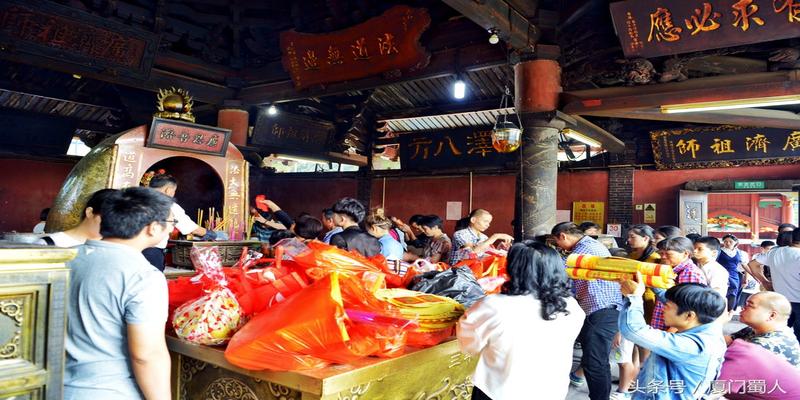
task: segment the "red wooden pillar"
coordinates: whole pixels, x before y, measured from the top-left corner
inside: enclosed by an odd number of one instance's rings
[[[782,205],[781,214],[781,223],[790,223],[795,224],[798,222],[792,220],[792,204],[791,200],[787,195],[781,194]]]
[[[521,118],[523,131],[520,158],[521,163],[518,189],[519,204],[516,211],[517,233],[523,238],[530,238],[550,232],[555,223],[556,213],[556,197],[558,138],[560,130],[564,127],[564,123],[556,118],[556,111],[561,90],[561,70],[557,61],[549,60],[533,60],[520,63],[514,66],[515,78],[515,107]]]
[[[756,193],[752,193],[750,201],[751,205],[751,210],[750,214],[751,218],[751,239],[756,240],[760,235],[760,225],[759,208],[760,194]]]
[[[234,107],[224,108],[219,110],[218,115],[218,126],[222,128],[231,129],[231,138],[230,142],[237,146],[246,146],[249,127],[249,115],[246,110]]]

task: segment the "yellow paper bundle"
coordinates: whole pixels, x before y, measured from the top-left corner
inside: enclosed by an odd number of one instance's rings
[[[375,292],[376,297],[390,303],[398,308],[403,317],[413,320],[418,320],[419,324],[418,332],[427,332],[445,329],[454,325],[465,311],[464,306],[450,298],[403,289],[380,289]]]
[[[595,279],[608,280],[632,279],[637,270],[642,274],[647,286],[661,288],[668,288],[674,286],[675,273],[670,265],[651,263],[617,257],[604,257],[581,254],[570,254],[566,261],[568,275],[574,279],[591,280]]]
[[[568,267],[593,270],[598,271],[621,272],[632,274],[639,270],[643,275],[660,276],[665,279],[674,279],[675,275],[671,266],[664,264],[657,264],[617,257],[603,257],[591,255],[577,254],[572,254],[568,256],[566,263]]]
[[[617,281],[621,279],[625,279],[634,280],[634,273],[602,271],[578,268],[567,268],[566,272],[569,277],[573,279],[590,280],[600,279],[601,280]],[[668,279],[660,276],[646,275],[642,275],[645,281],[646,286],[666,289],[674,286],[674,279]]]

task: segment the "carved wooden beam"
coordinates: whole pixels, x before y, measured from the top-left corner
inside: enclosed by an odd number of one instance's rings
[[[219,84],[189,77],[156,68],[151,69],[149,78],[145,80],[138,79],[126,76],[116,75],[109,71],[94,71],[86,70],[85,67],[58,60],[27,55],[9,51],[0,51],[0,58],[14,62],[69,73],[80,73],[82,76],[116,84],[157,92],[159,89],[173,86],[187,89],[196,101],[216,104],[220,104],[226,99],[231,99],[236,95],[234,90]]]
[[[540,35],[539,29],[527,20],[525,15],[521,14],[504,0],[485,0],[480,2],[473,0],[442,0],[447,4],[486,30],[497,29],[501,38],[513,48],[522,51],[533,51]]]
[[[607,117],[647,120],[729,125],[800,130],[800,116],[790,111],[751,108],[751,109],[722,110],[710,112],[686,113],[669,114],[661,113],[659,109],[635,110],[615,110],[604,112],[602,116]]]
[[[681,82],[631,87],[617,87],[567,92],[562,95],[563,110],[570,114],[601,116],[611,111],[624,111],[642,109],[650,109],[664,105],[680,104],[738,99],[793,95],[800,93],[800,70],[764,73],[742,74],[693,79]]]
[[[332,84],[325,87],[316,87],[301,91],[297,91],[290,80],[286,79],[281,81],[247,87],[240,90],[238,98],[246,103],[256,105],[283,101],[288,101],[311,97],[316,97],[334,95],[352,91],[365,90],[389,84],[441,77],[456,74],[456,58],[463,71],[469,71],[495,67],[506,63],[506,58],[501,48],[482,43],[456,48],[446,49],[432,54],[429,65],[423,69],[409,73],[394,79],[387,77],[377,76],[350,82]]]
[[[721,74],[735,74],[746,73],[767,72],[767,62],[763,60],[758,60],[741,57],[725,56],[709,56],[692,59],[687,62],[687,69],[708,73]]]

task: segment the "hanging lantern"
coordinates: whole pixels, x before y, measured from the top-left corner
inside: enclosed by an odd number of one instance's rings
[[[519,115],[517,114],[517,124],[508,119],[508,114],[503,114],[497,116],[492,132],[492,143],[495,150],[501,153],[509,153],[513,152],[519,148],[521,143],[522,125]],[[501,99],[500,108],[502,110],[508,109],[508,104],[511,97],[510,91],[507,84]]]

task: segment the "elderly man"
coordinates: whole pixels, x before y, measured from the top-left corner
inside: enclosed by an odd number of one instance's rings
[[[614,338],[619,330],[617,321],[624,302],[618,283],[609,281],[599,280],[590,281],[576,280],[572,282],[576,298],[587,316],[578,338],[583,350],[580,366],[583,368],[589,390],[590,400],[608,400],[611,393],[611,372],[608,360]],[[608,249],[602,244],[584,233],[574,222],[562,222],[552,228],[552,235],[558,247],[575,254],[586,254],[607,257],[611,256]],[[582,379],[572,373],[571,378],[575,385],[582,384]]]
[[[474,209],[469,216],[469,226],[454,233],[452,250],[450,257],[450,265],[454,266],[463,259],[468,258],[472,253],[479,257],[485,252],[490,249],[495,242],[502,241],[508,246],[513,240],[513,237],[507,234],[501,233],[496,233],[489,237],[483,233],[489,228],[493,218],[489,212],[483,209]]]
[[[749,326],[729,336],[724,337],[729,345],[734,339],[741,339],[758,345],[784,358],[796,367],[800,367],[800,345],[797,340],[787,322],[791,313],[791,305],[785,296],[775,292],[760,292],[749,297],[740,316],[740,322]]]

